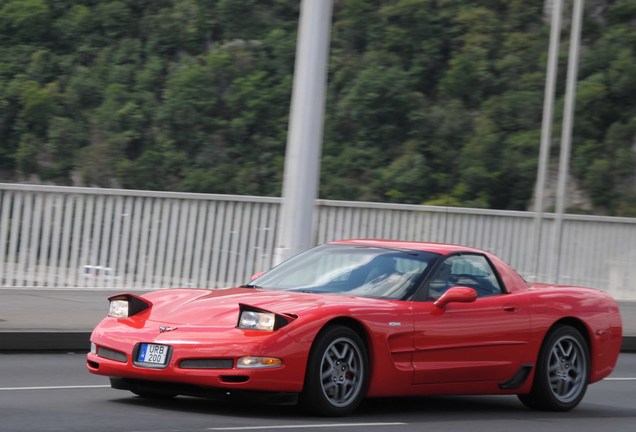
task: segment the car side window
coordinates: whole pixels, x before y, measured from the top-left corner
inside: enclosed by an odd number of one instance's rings
[[[491,265],[485,257],[481,255],[461,255],[449,257],[443,261],[432,277],[429,283],[429,298],[436,300],[448,289],[455,286],[460,286],[472,288],[476,290],[478,297],[483,297],[501,294],[502,290],[497,277]]]

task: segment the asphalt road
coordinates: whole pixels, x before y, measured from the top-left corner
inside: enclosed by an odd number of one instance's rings
[[[352,416],[338,419],[307,417],[291,406],[250,406],[214,403],[207,400],[181,397],[165,402],[147,401],[124,391],[110,389],[106,378],[88,374],[85,367],[85,356],[81,354],[0,354],[0,432],[30,431],[132,432],[233,431],[305,431],[318,430],[356,432],[419,432],[450,431],[493,432],[503,431],[580,432],[605,430],[610,431],[636,431],[636,354],[621,354],[617,368],[610,378],[590,386],[583,402],[573,411],[566,413],[549,413],[532,411],[522,406],[515,396],[484,397],[402,398],[369,400]]]

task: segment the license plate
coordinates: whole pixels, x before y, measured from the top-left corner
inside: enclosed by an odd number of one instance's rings
[[[140,347],[137,360],[141,362],[161,365],[165,365],[167,357],[169,351],[169,347],[165,345],[142,343]]]

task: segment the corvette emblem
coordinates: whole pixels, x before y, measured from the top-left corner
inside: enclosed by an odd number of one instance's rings
[[[159,329],[160,333],[163,333],[176,330],[177,328],[178,327],[164,326],[160,326]]]

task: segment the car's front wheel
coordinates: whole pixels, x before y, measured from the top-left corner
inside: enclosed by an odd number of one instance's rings
[[[309,357],[304,389],[300,396],[300,402],[303,408],[317,414],[331,416],[340,416],[349,414],[357,408],[364,397],[368,381],[368,357],[366,347],[360,336],[348,326],[335,325],[326,328],[318,335],[312,347]]]
[[[538,359],[534,380],[531,392],[525,395],[519,395],[519,399],[527,406],[536,409],[555,411],[564,411],[571,410],[579,404],[587,389],[590,367],[590,355],[587,343],[579,331],[569,325],[560,325],[551,330],[542,345]]]

